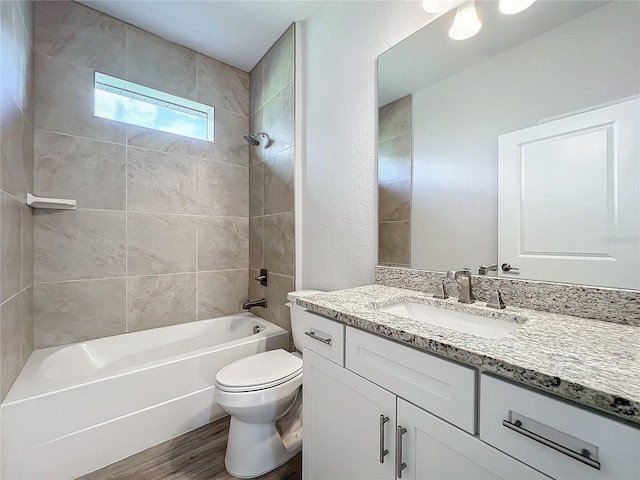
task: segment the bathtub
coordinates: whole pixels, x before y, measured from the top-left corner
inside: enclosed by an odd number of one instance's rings
[[[1,477],[5,480],[73,479],[227,415],[213,400],[215,376],[222,367],[244,356],[268,350],[289,347],[289,335],[287,331],[250,313],[243,313],[224,317],[126,334],[34,351],[0,407],[1,455]]]

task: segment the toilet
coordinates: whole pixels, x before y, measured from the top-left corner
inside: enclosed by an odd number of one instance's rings
[[[293,353],[281,349],[268,351],[245,357],[222,368],[216,376],[214,395],[216,401],[231,417],[225,461],[225,467],[230,474],[238,478],[253,478],[264,474],[280,466],[300,451],[302,447],[302,395],[301,391],[303,370],[302,353],[306,311],[295,303],[297,298],[323,292],[316,290],[290,292],[287,296],[291,313],[291,324],[294,344],[297,351]]]

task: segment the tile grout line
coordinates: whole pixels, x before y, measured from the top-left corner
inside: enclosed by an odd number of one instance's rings
[[[129,280],[128,259],[128,253],[129,249],[128,240],[128,217],[129,213],[128,194],[128,187],[129,183],[128,172],[128,146],[125,144],[125,332],[129,332],[129,311],[128,307],[129,293],[128,284]],[[126,32],[125,34],[125,70],[126,68]],[[127,141],[128,133],[128,126],[125,130],[125,142]]]
[[[196,216],[195,249],[195,302],[195,321],[199,320],[199,307],[200,285],[198,271],[199,273],[199,238],[200,222],[199,217]],[[195,161],[196,175],[195,173],[196,183],[196,203],[195,210],[198,216],[200,206],[200,191],[199,187],[200,183],[200,163],[202,158]],[[195,66],[195,90],[196,100],[199,101],[198,76],[198,66],[201,61],[200,54],[196,51]],[[215,120],[217,107],[213,105],[214,125],[214,144],[215,142],[216,135],[215,128]],[[247,162],[247,172],[249,167]]]
[[[412,137],[412,132],[410,131],[408,132],[402,133],[383,139],[385,140],[380,140],[377,142],[378,146],[381,144],[395,140],[401,137],[406,136]]]
[[[0,303],[0,306],[4,306],[8,302],[19,296],[24,292],[30,288],[34,286],[34,284],[32,284],[20,289],[20,290],[11,296],[7,298],[4,302]]]
[[[125,139],[123,143],[99,139],[78,135],[42,128],[38,128],[34,127],[34,132],[37,130],[48,133],[101,143],[132,148],[144,151],[153,152],[163,155],[172,156],[176,156],[196,160],[201,160],[220,165],[249,168],[249,165],[242,165],[214,160],[209,156],[197,156],[184,153],[167,151],[133,145],[128,144],[129,127],[131,127],[157,133],[176,136],[180,139],[188,139],[198,141],[197,139],[192,139],[167,132],[160,131],[132,125],[124,124],[125,128]]]
[[[247,267],[233,268],[214,270],[207,270],[198,272],[194,271],[177,272],[167,273],[160,273],[142,274],[126,276],[93,278],[79,279],[35,282],[24,288],[23,290],[31,286],[37,286],[55,284],[89,282],[111,280],[120,280],[128,278],[135,278],[158,277],[184,275],[196,275],[199,273],[207,273],[230,272],[249,270],[248,266]],[[277,275],[283,275],[281,274],[276,274]]]
[[[199,271],[199,233],[200,223],[199,218],[196,217],[195,250],[196,259],[195,264],[196,268],[195,281],[195,320],[198,320],[199,316],[199,277],[197,272]],[[199,180],[199,162],[196,162],[196,212],[197,214],[200,205],[199,188],[198,190]],[[197,80],[197,74],[196,77]]]

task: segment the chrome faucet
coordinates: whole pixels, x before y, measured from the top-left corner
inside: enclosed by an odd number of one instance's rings
[[[498,264],[490,264],[492,265],[487,265],[479,266],[479,272],[477,272],[481,275],[485,275],[491,271],[496,271],[497,273],[498,268]]]
[[[461,284],[459,293],[458,302],[472,304],[470,303],[474,303],[475,299],[472,292],[471,283],[471,271],[467,268],[457,271],[448,271],[446,276],[450,279],[455,279],[460,278],[460,284]]]
[[[267,308],[267,301],[264,297],[259,300],[251,301],[247,300],[242,306],[243,309],[248,310],[254,307],[260,307]]]

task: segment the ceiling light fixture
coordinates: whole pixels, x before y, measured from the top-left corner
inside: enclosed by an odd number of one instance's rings
[[[464,40],[470,38],[478,33],[482,27],[482,23],[478,17],[475,2],[475,0],[470,0],[461,5],[456,9],[456,13],[453,24],[449,30],[449,35],[452,39],[459,40]]]
[[[501,13],[508,15],[516,14],[521,12],[525,10],[531,6],[536,0],[499,0],[499,9]]]

